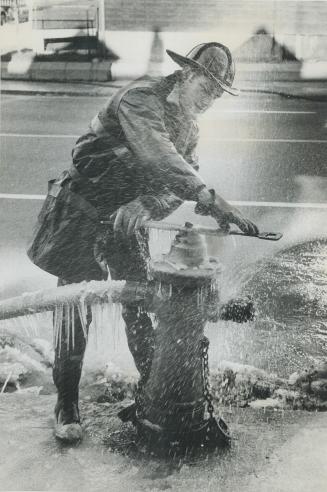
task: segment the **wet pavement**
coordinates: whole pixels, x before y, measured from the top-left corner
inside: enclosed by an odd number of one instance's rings
[[[146,455],[142,452],[124,455],[110,450],[104,442],[109,431],[117,429],[118,421],[115,417],[115,406],[108,404],[95,404],[84,400],[81,405],[87,430],[85,440],[78,446],[61,446],[52,435],[52,413],[55,400],[54,396],[23,394],[3,394],[0,399],[0,424],[2,444],[0,448],[0,490],[105,491],[155,491],[159,490],[194,491],[253,492],[266,490],[271,492],[288,491],[324,492],[327,481],[327,467],[325,458],[327,451],[327,415],[299,411],[264,409],[225,409],[224,416],[231,429],[234,439],[230,450],[218,452],[206,458],[177,461],[165,461]]]

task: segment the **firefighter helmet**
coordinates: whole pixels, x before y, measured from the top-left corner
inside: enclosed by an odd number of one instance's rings
[[[233,95],[239,95],[239,91],[232,86],[235,74],[235,67],[230,50],[223,44],[216,42],[210,42],[197,45],[185,56],[180,55],[170,50],[166,50],[168,55],[178,64],[182,67],[188,66],[197,70],[200,70],[208,76],[221,88],[225,91]]]

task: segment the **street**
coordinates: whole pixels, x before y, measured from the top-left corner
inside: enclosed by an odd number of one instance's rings
[[[293,178],[298,175],[327,176],[325,160],[327,139],[327,104],[313,101],[287,100],[271,96],[265,96],[233,98],[229,96],[216,102],[213,108],[200,118],[200,128],[201,134],[199,150],[201,173],[214,186],[218,187],[225,196],[231,200],[296,201],[296,192]],[[2,124],[1,133],[2,149],[1,193],[39,194],[45,192],[47,179],[54,176],[69,164],[72,145],[78,136],[85,131],[90,120],[105,102],[105,98],[39,96],[2,96]],[[21,179],[21,169],[29,169],[26,181]]]
[[[242,96],[236,99],[228,95],[216,102],[212,108],[199,119],[200,139],[198,150],[201,173],[209,187],[213,187],[226,198],[237,202],[239,206],[246,206],[244,212],[257,221],[261,229],[274,228],[286,230],[295,213],[302,214],[302,209],[289,207],[294,203],[302,202],[313,203],[326,201],[327,103],[296,99],[287,99],[272,95]],[[92,97],[3,95],[1,101],[1,183],[0,188],[1,212],[1,251],[0,262],[4,272],[1,279],[0,297],[6,297],[52,283],[54,279],[35,268],[25,256],[25,248],[47,187],[47,181],[69,166],[71,161],[71,149],[77,137],[85,131],[90,120],[105,102],[106,97]],[[310,215],[309,223],[314,235],[319,233],[320,227]],[[318,209],[305,209],[306,214],[325,212]],[[108,88],[108,95],[114,89]]]

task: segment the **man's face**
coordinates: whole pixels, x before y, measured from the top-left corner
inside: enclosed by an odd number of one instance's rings
[[[181,92],[180,100],[183,107],[193,114],[200,114],[206,111],[213,103],[216,98],[221,97],[224,91],[217,86],[217,84],[207,76],[201,73],[190,72],[186,79],[184,80]]]

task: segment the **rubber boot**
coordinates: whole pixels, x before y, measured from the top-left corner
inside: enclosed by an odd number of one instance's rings
[[[74,321],[74,338],[73,340],[72,326],[67,326],[67,319],[63,318],[62,327],[61,340],[55,348],[55,358],[53,372],[53,379],[58,391],[57,403],[55,407],[55,436],[60,440],[67,443],[73,443],[82,439],[83,434],[80,419],[78,403],[79,395],[79,385],[81,374],[83,361],[86,345],[86,339],[77,310],[75,310]],[[91,321],[91,313],[87,312],[87,326],[86,335]]]
[[[139,391],[148,379],[150,373],[154,350],[154,331],[151,319],[146,311],[142,310],[137,304],[122,304],[122,316],[125,322],[125,329],[129,348],[134,360],[135,366],[140,374],[139,385]],[[134,421],[136,417],[136,405],[135,403],[125,408],[118,413],[119,418],[124,422],[129,421]]]

